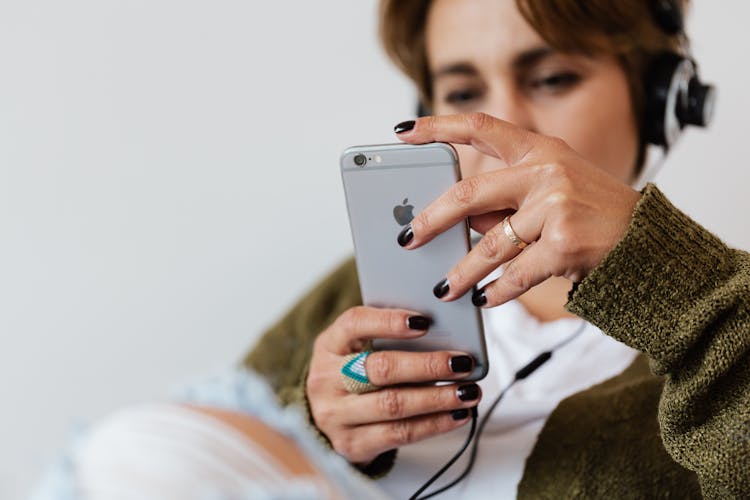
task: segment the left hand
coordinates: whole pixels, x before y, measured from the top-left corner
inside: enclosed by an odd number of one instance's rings
[[[500,159],[506,167],[461,180],[416,216],[411,223],[413,237],[404,248],[415,249],[469,216],[473,228],[485,235],[481,240],[446,276],[449,287],[442,300],[453,300],[463,295],[495,269],[507,263],[503,276],[475,293],[474,303],[488,307],[505,303],[552,276],[562,276],[579,283],[615,246],[625,234],[640,193],[580,156],[562,140],[536,134],[482,113],[418,118],[411,130],[398,134],[399,139],[414,144],[438,141],[470,145],[483,153]],[[503,230],[502,219],[509,214],[515,235],[529,244],[523,251],[515,246]]]

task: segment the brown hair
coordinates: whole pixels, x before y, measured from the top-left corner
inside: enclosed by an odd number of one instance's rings
[[[593,55],[609,54],[618,57],[625,71],[633,103],[633,110],[642,135],[644,128],[643,123],[645,111],[645,78],[651,62],[664,51],[680,52],[680,37],[666,34],[654,21],[652,10],[653,0],[535,0],[515,0],[518,10],[533,29],[555,49],[565,52],[578,52]],[[380,0],[380,38],[386,52],[395,64],[416,84],[420,100],[426,104],[431,103],[432,96],[425,42],[425,24],[432,0]],[[645,144],[641,141],[637,165],[640,169],[644,159]],[[676,0],[684,13],[689,0]]]

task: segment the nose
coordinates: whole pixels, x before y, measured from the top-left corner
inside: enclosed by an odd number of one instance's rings
[[[536,131],[536,126],[533,115],[523,94],[516,86],[505,83],[497,83],[488,87],[488,93],[481,111],[514,124],[525,129]]]

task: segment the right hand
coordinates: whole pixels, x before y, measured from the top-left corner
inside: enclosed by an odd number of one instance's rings
[[[366,465],[383,452],[395,448],[452,430],[465,424],[470,420],[471,411],[456,411],[476,407],[482,395],[477,385],[471,382],[434,386],[435,381],[459,380],[469,375],[473,369],[473,359],[468,371],[456,373],[450,368],[465,360],[466,354],[457,352],[427,352],[375,351],[366,360],[367,375],[372,383],[383,388],[366,394],[351,394],[343,386],[340,370],[345,356],[364,350],[367,340],[378,338],[412,339],[424,335],[426,330],[409,329],[407,319],[420,314],[399,309],[382,309],[360,306],[347,310],[329,327],[319,335],[314,344],[306,386],[312,416],[319,430],[327,436],[336,452],[343,456],[352,463]],[[478,396],[472,400],[462,401],[458,394]]]

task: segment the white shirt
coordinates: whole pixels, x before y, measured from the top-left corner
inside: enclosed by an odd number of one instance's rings
[[[488,421],[481,438],[478,456],[470,476],[450,490],[447,496],[459,499],[514,498],[528,457],[547,418],[561,400],[622,372],[635,358],[637,351],[611,338],[592,325],[587,324],[582,333],[555,352],[550,360],[527,378],[515,384],[506,394]],[[566,318],[544,323],[538,321],[516,300],[483,311],[487,347],[490,364],[488,376],[479,382],[483,395],[479,408],[480,419],[502,389],[512,381],[517,371],[541,353],[555,346],[575,333],[584,321],[578,318]],[[460,429],[401,448],[394,469],[385,477],[377,481],[378,486],[397,498],[409,497],[456,453],[465,440],[470,423]],[[429,492],[449,482],[462,472],[469,454],[467,450],[463,457],[442,477],[424,493]]]

